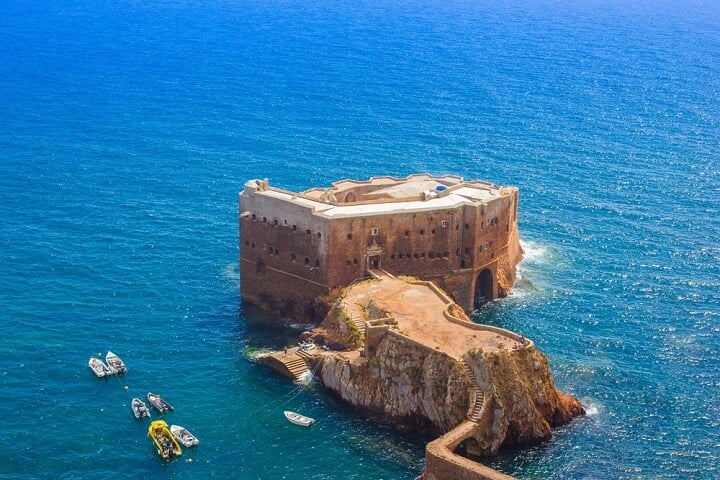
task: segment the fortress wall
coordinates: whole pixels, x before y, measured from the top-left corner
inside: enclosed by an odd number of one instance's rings
[[[240,246],[241,290],[242,298],[286,315],[297,314],[299,318],[307,317],[316,297],[327,293],[327,275],[328,267],[325,260],[327,256],[327,223],[325,219],[312,215],[312,210],[305,205],[295,203],[276,197],[264,195],[248,188],[240,194]]]
[[[426,445],[425,471],[421,477],[424,480],[512,480],[514,477],[503,474],[484,465],[452,453],[460,443],[471,436],[477,425],[471,422],[464,422],[456,428]]]

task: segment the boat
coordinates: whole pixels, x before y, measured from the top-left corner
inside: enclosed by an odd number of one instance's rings
[[[160,456],[167,461],[169,461],[173,458],[182,454],[181,448],[179,444],[168,428],[167,423],[163,420],[156,420],[151,422],[148,431],[148,435],[152,440]]]
[[[173,407],[159,395],[155,394],[151,392],[148,392],[146,397],[151,406],[155,408],[158,412],[163,413],[173,410]]]
[[[308,427],[312,425],[315,421],[314,419],[300,414],[295,412],[289,411],[284,411],[284,415],[290,422],[301,426]]]
[[[110,351],[108,351],[105,358],[106,363],[109,368],[113,374],[124,374],[127,372],[127,368],[123,361],[117,355]]]
[[[316,346],[313,342],[309,341],[303,341],[298,343],[300,350],[309,351],[313,350],[317,347]]]
[[[131,400],[131,408],[134,415],[136,419],[140,419],[146,417],[150,418],[150,413],[146,405],[143,401],[136,397]]]
[[[171,425],[170,428],[171,433],[175,436],[176,439],[186,447],[191,447],[195,446],[199,444],[199,440],[193,435],[185,428],[181,426],[177,425]]]
[[[97,377],[103,377],[111,375],[112,371],[108,367],[100,358],[94,357],[90,357],[88,364]]]

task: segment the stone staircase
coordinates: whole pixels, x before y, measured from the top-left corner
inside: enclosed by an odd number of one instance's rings
[[[307,372],[309,371],[308,365],[303,355],[308,353],[299,349],[297,352],[288,353],[287,356],[279,358],[279,359],[293,376],[298,379]],[[300,354],[301,351],[303,354]]]
[[[356,327],[360,333],[362,339],[366,339],[366,321],[360,316],[353,316],[351,319],[352,322]]]
[[[474,375],[472,371],[465,361],[462,361],[461,368],[468,375],[472,382],[469,390],[470,404],[467,415],[468,420],[474,422],[478,422],[482,417],[485,411],[486,399],[487,396],[485,391],[481,390],[475,379]]]

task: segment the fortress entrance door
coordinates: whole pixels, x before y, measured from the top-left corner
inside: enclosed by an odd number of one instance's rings
[[[474,304],[474,308],[478,308],[494,298],[494,288],[493,275],[491,269],[485,269],[480,272],[476,280]]]
[[[378,255],[371,255],[373,256],[368,256],[368,269],[379,269],[380,265],[380,256]]]

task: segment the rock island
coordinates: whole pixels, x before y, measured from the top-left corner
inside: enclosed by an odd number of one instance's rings
[[[324,347],[310,350],[296,347],[266,356],[261,361],[292,379],[314,369],[325,386],[344,400],[371,415],[407,429],[439,436],[426,446],[425,480],[495,479],[510,478],[475,461],[482,456],[495,454],[503,447],[535,444],[549,438],[552,429],[585,412],[577,399],[555,389],[547,359],[528,338],[513,332],[472,322],[466,313],[510,292],[522,254],[517,226],[518,190],[450,175],[436,176],[422,174],[404,178],[374,177],[366,181],[344,180],[327,187],[297,193],[269,186],[268,180],[248,180],[239,196],[241,297],[289,320],[322,323],[302,338]]]

